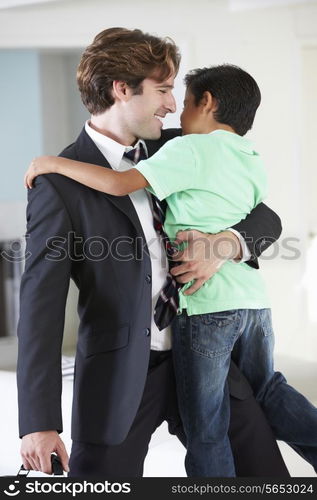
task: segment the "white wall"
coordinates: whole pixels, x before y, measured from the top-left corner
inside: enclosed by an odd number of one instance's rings
[[[303,170],[300,161],[300,133],[302,117],[301,86],[301,45],[317,45],[317,1],[305,4],[239,11],[229,11],[229,2],[222,0],[197,0],[193,3],[185,3],[181,0],[167,1],[142,0],[137,2],[126,0],[117,3],[101,0],[68,0],[41,6],[0,11],[0,48],[81,48],[90,43],[94,35],[103,29],[113,26],[137,27],[160,36],[169,35],[186,51],[186,60],[182,72],[194,67],[225,62],[231,62],[242,66],[256,78],[261,88],[263,99],[251,136],[255,139],[259,150],[265,159],[270,180],[270,195],[267,201],[281,216],[284,228],[283,236],[300,238],[301,258],[294,261],[279,257],[261,263],[272,298],[273,315],[277,339],[277,351],[312,360],[316,358],[316,326],[309,334],[305,331],[306,299],[301,287],[301,282],[306,263],[305,256],[307,228],[303,201],[305,197]],[[290,252],[283,250],[283,256],[290,256]]]

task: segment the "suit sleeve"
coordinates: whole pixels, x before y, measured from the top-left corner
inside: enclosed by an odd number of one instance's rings
[[[236,230],[243,236],[251,253],[251,259],[245,263],[255,268],[259,269],[258,257],[273,243],[278,239],[282,231],[281,221],[278,215],[264,203],[261,203],[255,207],[248,216],[233,227]]]
[[[51,430],[62,431],[61,397],[62,389],[61,354],[66,302],[70,279],[71,265],[67,243],[72,229],[70,219],[63,203],[48,176],[39,176],[36,180],[35,186],[28,194],[26,246],[26,263],[20,290],[20,315],[18,329],[18,354],[17,377],[19,413],[19,437],[33,432]]]

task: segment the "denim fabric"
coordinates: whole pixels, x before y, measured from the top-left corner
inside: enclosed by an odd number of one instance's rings
[[[227,433],[229,425],[230,412],[229,395],[227,380],[231,356],[250,382],[256,398],[262,407],[277,439],[284,440],[317,469],[317,409],[304,397],[288,384],[282,374],[273,370],[273,359],[274,337],[272,326],[270,309],[241,309],[200,315],[187,316],[186,310],[177,316],[173,324],[173,353],[180,410],[188,443],[185,464],[187,475],[193,477],[231,477],[235,475],[234,463]]]

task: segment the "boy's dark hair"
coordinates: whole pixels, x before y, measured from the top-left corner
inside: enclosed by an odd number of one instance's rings
[[[243,136],[251,129],[254,119],[256,111],[261,101],[261,94],[258,85],[252,76],[237,66],[229,64],[224,64],[207,68],[195,69],[189,72],[185,77],[185,83],[187,88],[194,96],[196,105],[198,105],[202,98],[205,91],[209,91],[216,100],[218,104],[217,110],[214,114],[214,118],[220,123],[226,124],[232,127],[236,133]]]
[[[114,80],[120,80],[125,82],[134,90],[135,94],[142,94],[142,81],[147,77],[153,78],[160,82],[164,80],[174,73],[178,72],[180,61],[180,52],[171,38],[159,38],[143,32],[138,29],[130,30],[118,27],[104,30],[96,36],[91,45],[87,47],[82,56],[77,73],[77,80],[83,103],[91,114],[99,114],[103,112],[114,104],[114,99],[112,95],[112,84]]]

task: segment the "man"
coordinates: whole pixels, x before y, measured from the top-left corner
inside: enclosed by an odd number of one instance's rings
[[[56,451],[61,457],[64,469],[68,471],[68,456],[58,433],[62,432],[61,398],[61,349],[66,299],[70,277],[79,287],[78,309],[80,317],[74,383],[72,422],[73,445],[70,460],[70,475],[82,477],[113,476],[142,477],[143,465],[151,435],[164,420],[168,421],[170,431],[186,442],[178,413],[171,353],[171,332],[169,327],[159,331],[153,312],[165,283],[168,269],[163,245],[154,228],[151,202],[144,190],[118,198],[95,191],[63,177],[53,174],[37,178],[34,189],[29,194],[27,260],[21,287],[21,313],[18,332],[19,340],[18,376],[20,424],[23,463],[27,468],[50,472],[50,453]],[[76,142],[63,151],[62,156],[121,170],[131,168],[142,150],[150,156],[166,141],[181,133],[177,130],[162,131],[161,117],[176,110],[172,89],[181,58],[172,40],[162,40],[135,30],[113,28],[101,32],[83,54],[78,71],[78,82],[83,102],[92,115]],[[288,475],[272,435],[247,383],[234,365],[231,372],[231,441],[238,475]],[[240,257],[239,239],[232,231],[217,235],[206,235],[196,232],[181,232],[179,239],[190,242],[188,248],[178,259],[182,262],[171,271],[181,284],[195,279],[192,293],[214,274],[224,259]],[[251,265],[257,265],[256,257],[280,234],[279,218],[269,209],[262,204],[234,229],[250,237]],[[207,261],[205,257],[207,245],[216,249]],[[221,257],[215,251],[221,246]]]

